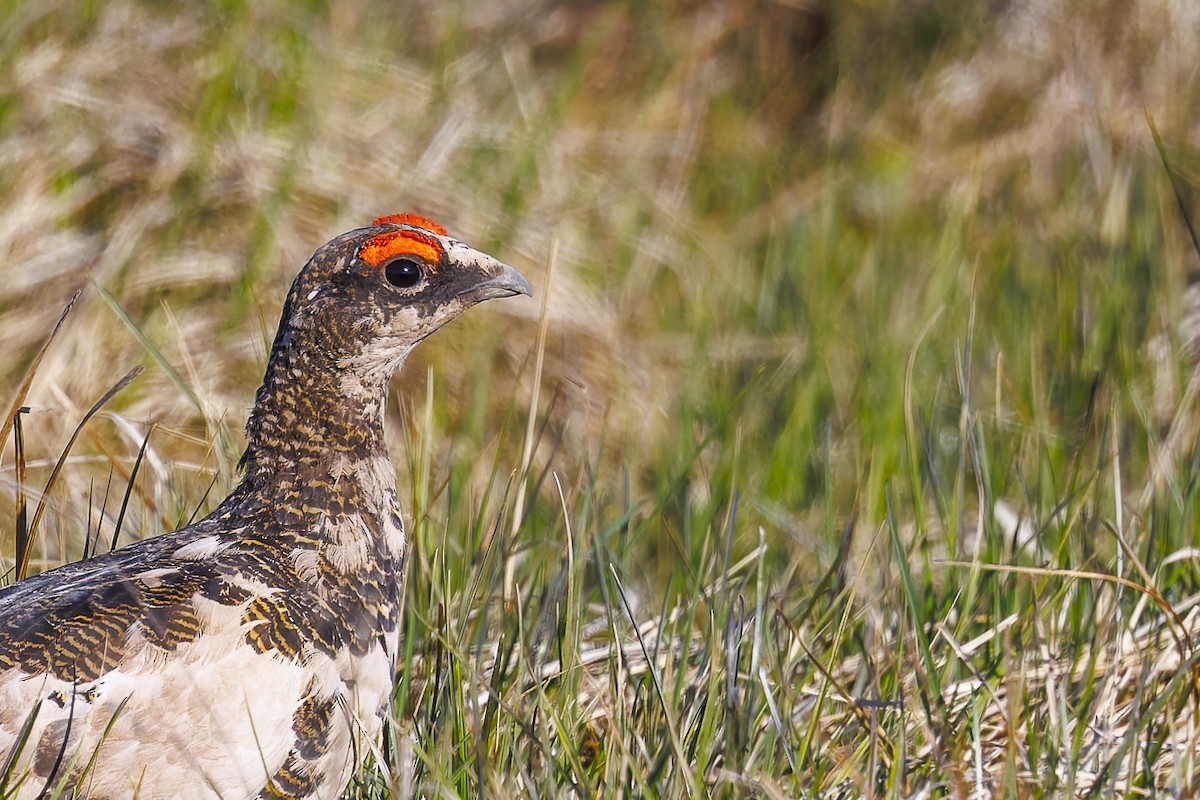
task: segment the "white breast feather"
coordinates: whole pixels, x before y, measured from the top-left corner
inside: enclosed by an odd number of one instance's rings
[[[133,659],[129,664],[81,687],[75,701],[67,759],[78,744],[83,764],[100,745],[104,768],[85,784],[87,793],[100,797],[137,797],[142,800],[252,796],[283,762],[294,741],[292,719],[307,687],[308,669],[272,653],[246,658],[245,646],[237,647],[240,637],[206,635],[182,647],[169,659]],[[0,708],[33,708],[39,698],[48,698],[56,690],[65,701],[62,708],[45,699],[21,759],[18,774],[31,765],[38,740],[48,725],[71,716],[71,684],[52,677],[29,678],[15,669],[0,673]],[[0,753],[8,754],[24,716],[19,714],[12,723],[0,727]],[[16,800],[34,799],[42,789],[42,779],[31,775],[16,796]],[[226,616],[226,626],[241,614],[237,607],[209,608],[209,617]],[[101,740],[105,728],[115,716],[110,732]],[[180,774],[192,776],[181,784]]]

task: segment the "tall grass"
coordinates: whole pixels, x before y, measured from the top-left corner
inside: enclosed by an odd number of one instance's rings
[[[0,465],[5,496],[35,501],[83,412],[128,368],[147,369],[83,428],[34,534],[33,569],[77,558],[98,534],[151,535],[211,508],[234,482],[240,434],[289,278],[317,244],[380,213],[411,207],[538,278],[559,242],[544,348],[537,348],[537,304],[487,306],[428,343],[396,383],[391,430],[413,543],[395,724],[352,796],[930,796],[1192,793],[1197,789],[1195,341],[1187,274],[1198,262],[1145,118],[1156,122],[1186,210],[1192,211],[1198,90],[1191,51],[1200,20],[1187,4],[1158,1],[979,5],[894,0],[880,4],[708,3],[222,3],[187,9],[120,1],[7,4],[0,39],[0,223],[2,384],[15,389],[69,296],[85,292],[37,370],[26,403],[23,487],[8,448]],[[3,535],[0,556],[11,566],[16,544]],[[5,503],[0,530],[17,530]]]

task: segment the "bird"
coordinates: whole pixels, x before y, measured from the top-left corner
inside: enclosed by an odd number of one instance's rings
[[[390,379],[420,342],[479,301],[532,294],[530,284],[517,270],[449,236],[445,229],[420,215],[407,213],[382,216],[319,247],[292,283],[247,427],[240,483],[208,516],[186,527],[29,577],[0,589],[0,797],[19,799],[56,796],[108,800],[174,798],[339,798],[382,730],[393,690],[400,639],[400,595],[408,545],[384,434],[385,400]]]

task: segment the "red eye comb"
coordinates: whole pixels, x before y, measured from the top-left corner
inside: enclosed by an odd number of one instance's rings
[[[429,219],[413,213],[399,213],[376,218],[372,224],[376,225],[391,224],[400,224],[418,227],[442,236],[448,235],[446,229]]]
[[[419,257],[431,265],[438,265],[443,255],[443,251],[438,241],[425,234],[414,231],[395,231],[376,235],[363,244],[358,251],[358,255],[363,261],[372,266],[378,266],[394,257],[401,255],[411,255]]]

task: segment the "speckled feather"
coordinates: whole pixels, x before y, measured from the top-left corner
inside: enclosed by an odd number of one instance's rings
[[[186,528],[38,575],[0,590],[0,777],[8,763],[22,800],[57,786],[99,800],[171,798],[338,797],[381,728],[392,688],[399,633],[400,588],[406,546],[392,466],[383,444],[383,412],[388,380],[416,344],[470,306],[489,298],[531,293],[527,282],[516,271],[450,238],[441,227],[413,215],[396,215],[343,235],[320,248],[293,282],[250,421],[241,484],[210,516]]]

